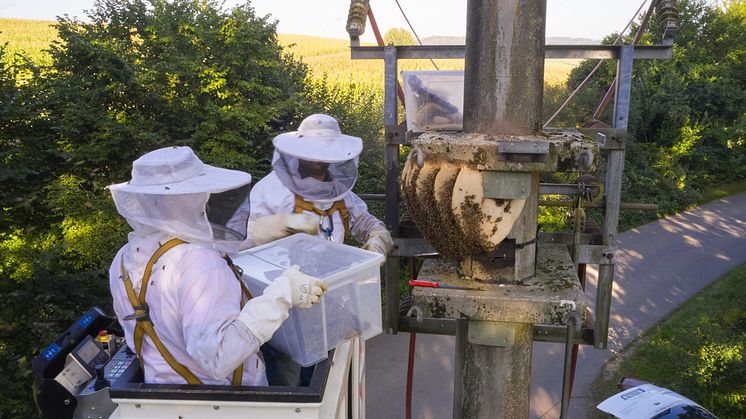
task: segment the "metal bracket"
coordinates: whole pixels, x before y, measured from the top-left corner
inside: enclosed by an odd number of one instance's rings
[[[500,141],[497,147],[499,156],[504,160],[519,162],[545,162],[549,152],[549,144],[546,142],[522,141]]]
[[[456,331],[456,319],[450,319],[423,317],[422,318],[401,316],[399,321],[398,330],[400,331],[421,333],[426,334],[449,335],[455,335]]]
[[[488,321],[469,320],[467,337],[469,343],[479,345],[501,347],[507,347],[513,345],[515,341],[515,337],[516,323],[508,323]]]
[[[398,145],[407,144],[406,137],[406,123],[401,123],[397,125],[385,125],[385,144],[390,145]]]
[[[593,264],[602,263],[605,259],[606,248],[600,245],[586,245],[582,244],[578,246],[578,263],[583,264]]]
[[[391,256],[406,257],[431,256],[437,256],[437,252],[433,248],[425,239],[419,238],[403,238],[399,237],[393,239],[395,244],[393,251],[392,251]]]
[[[583,134],[591,137],[595,137],[599,143],[600,147],[607,150],[624,150],[626,147],[627,128],[578,128],[578,131]]]
[[[573,245],[573,234],[571,233],[559,232],[555,233],[545,232],[540,232],[538,237],[539,243],[562,244],[569,245]],[[581,234],[581,238],[580,242],[584,244],[595,242],[600,242],[602,236],[597,234]]]
[[[527,199],[530,193],[532,173],[526,172],[481,171],[482,177],[482,184],[485,198],[502,199]]]
[[[621,45],[545,45],[545,59],[618,59],[621,54]],[[406,46],[397,46],[397,59],[424,59],[431,58],[454,59],[465,59],[465,45],[408,45]],[[664,43],[664,45],[635,45],[634,59],[672,59],[672,46]],[[379,59],[384,58],[384,46],[359,46],[352,44],[351,49],[351,59]]]
[[[565,326],[545,325],[534,325],[533,330],[533,340],[536,342],[547,342],[556,343],[565,342],[566,339],[567,327]],[[573,339],[575,344],[593,345],[594,337],[594,331],[592,327],[582,326],[579,331],[575,331]]]

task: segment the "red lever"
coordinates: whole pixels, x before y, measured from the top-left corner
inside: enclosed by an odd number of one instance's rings
[[[460,286],[443,283],[435,281],[411,280],[408,282],[410,286],[415,287],[419,286],[419,287],[442,288],[448,289],[467,290],[471,290],[482,291],[483,289],[478,287]]]
[[[424,287],[439,288],[439,282],[430,281],[416,280],[410,280],[409,279],[408,284],[413,287],[419,286],[420,287]]]

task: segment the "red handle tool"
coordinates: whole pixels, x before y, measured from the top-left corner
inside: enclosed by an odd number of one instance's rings
[[[482,291],[481,288],[462,286],[451,285],[436,281],[411,280],[407,281],[411,287],[420,287],[441,288],[450,289],[469,290],[473,290]]]

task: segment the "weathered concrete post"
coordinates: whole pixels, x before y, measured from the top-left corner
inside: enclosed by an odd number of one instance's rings
[[[464,132],[490,134],[532,134],[540,132],[542,125],[541,117],[543,90],[546,0],[469,0],[467,4],[467,18],[464,87]]]
[[[467,20],[464,91],[464,132],[471,133],[505,135],[528,135],[540,132],[543,88],[546,0],[469,0],[467,4]],[[454,408],[454,418],[528,418],[529,412],[531,371],[532,325],[528,323],[484,322],[460,320],[457,325]],[[537,220],[535,210],[524,211],[512,230],[517,243],[523,243],[535,238]],[[515,260],[516,280],[532,275],[536,254],[536,245],[530,245],[516,251]],[[530,202],[526,209],[535,208],[534,202],[538,197],[538,172],[532,174]],[[491,335],[494,339],[479,339]]]

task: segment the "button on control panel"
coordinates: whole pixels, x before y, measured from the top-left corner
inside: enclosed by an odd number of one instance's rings
[[[116,381],[121,379],[128,380],[138,372],[139,368],[139,362],[137,362],[137,356],[133,352],[129,351],[127,345],[123,345],[119,350],[104,367],[104,378],[109,381],[113,386]],[[85,389],[80,393],[87,394],[94,392],[95,379],[90,381]]]

